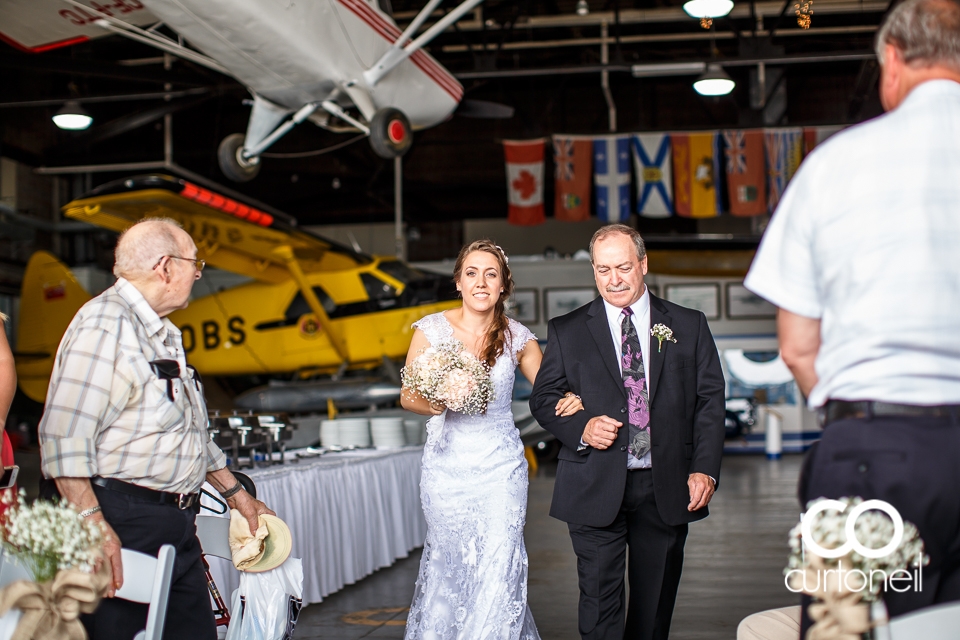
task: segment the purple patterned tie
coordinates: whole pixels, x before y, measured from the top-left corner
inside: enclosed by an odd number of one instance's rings
[[[645,381],[645,369],[639,339],[631,318],[633,311],[627,307],[622,310],[621,331],[621,366],[623,383],[628,396],[629,439],[628,452],[638,459],[642,457],[651,449],[650,429],[649,425],[650,417],[647,391]]]

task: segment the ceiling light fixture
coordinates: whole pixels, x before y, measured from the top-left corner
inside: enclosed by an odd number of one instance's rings
[[[82,107],[78,101],[70,100],[65,103],[52,119],[55,125],[61,129],[68,130],[86,130],[91,124],[93,119]]]
[[[710,64],[702,75],[694,82],[693,87],[696,92],[703,96],[722,96],[730,94],[736,85],[735,83],[719,64]]]
[[[732,10],[735,3],[731,0],[690,0],[683,5],[684,11],[692,17],[700,19],[701,26],[708,29],[712,24],[712,19],[727,16]]]
[[[578,0],[576,7],[576,14],[580,16],[585,16],[589,14],[589,6],[586,0]]]

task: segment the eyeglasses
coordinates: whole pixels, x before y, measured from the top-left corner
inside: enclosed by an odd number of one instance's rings
[[[185,258],[174,256],[162,256],[154,266],[153,269],[155,269],[159,266],[162,261],[164,257],[172,259],[182,260],[194,263],[195,268],[198,272],[202,272],[205,266],[205,260],[199,259],[193,259]]]

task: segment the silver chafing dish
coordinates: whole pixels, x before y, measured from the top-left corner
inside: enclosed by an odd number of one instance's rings
[[[264,465],[283,464],[286,441],[291,439],[296,425],[290,421],[286,413],[259,413],[234,411],[230,414],[222,415],[220,411],[212,411],[209,415],[208,432],[212,441],[227,453],[230,458],[230,468],[241,469],[240,460],[241,455],[249,458],[249,467],[255,467],[258,454],[263,452]],[[280,452],[279,461],[274,462],[273,453],[275,449]]]

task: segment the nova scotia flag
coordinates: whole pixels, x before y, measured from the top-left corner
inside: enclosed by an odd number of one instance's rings
[[[627,220],[630,210],[630,157],[629,136],[607,136],[594,139],[594,175],[597,218],[609,222],[621,222]]]

